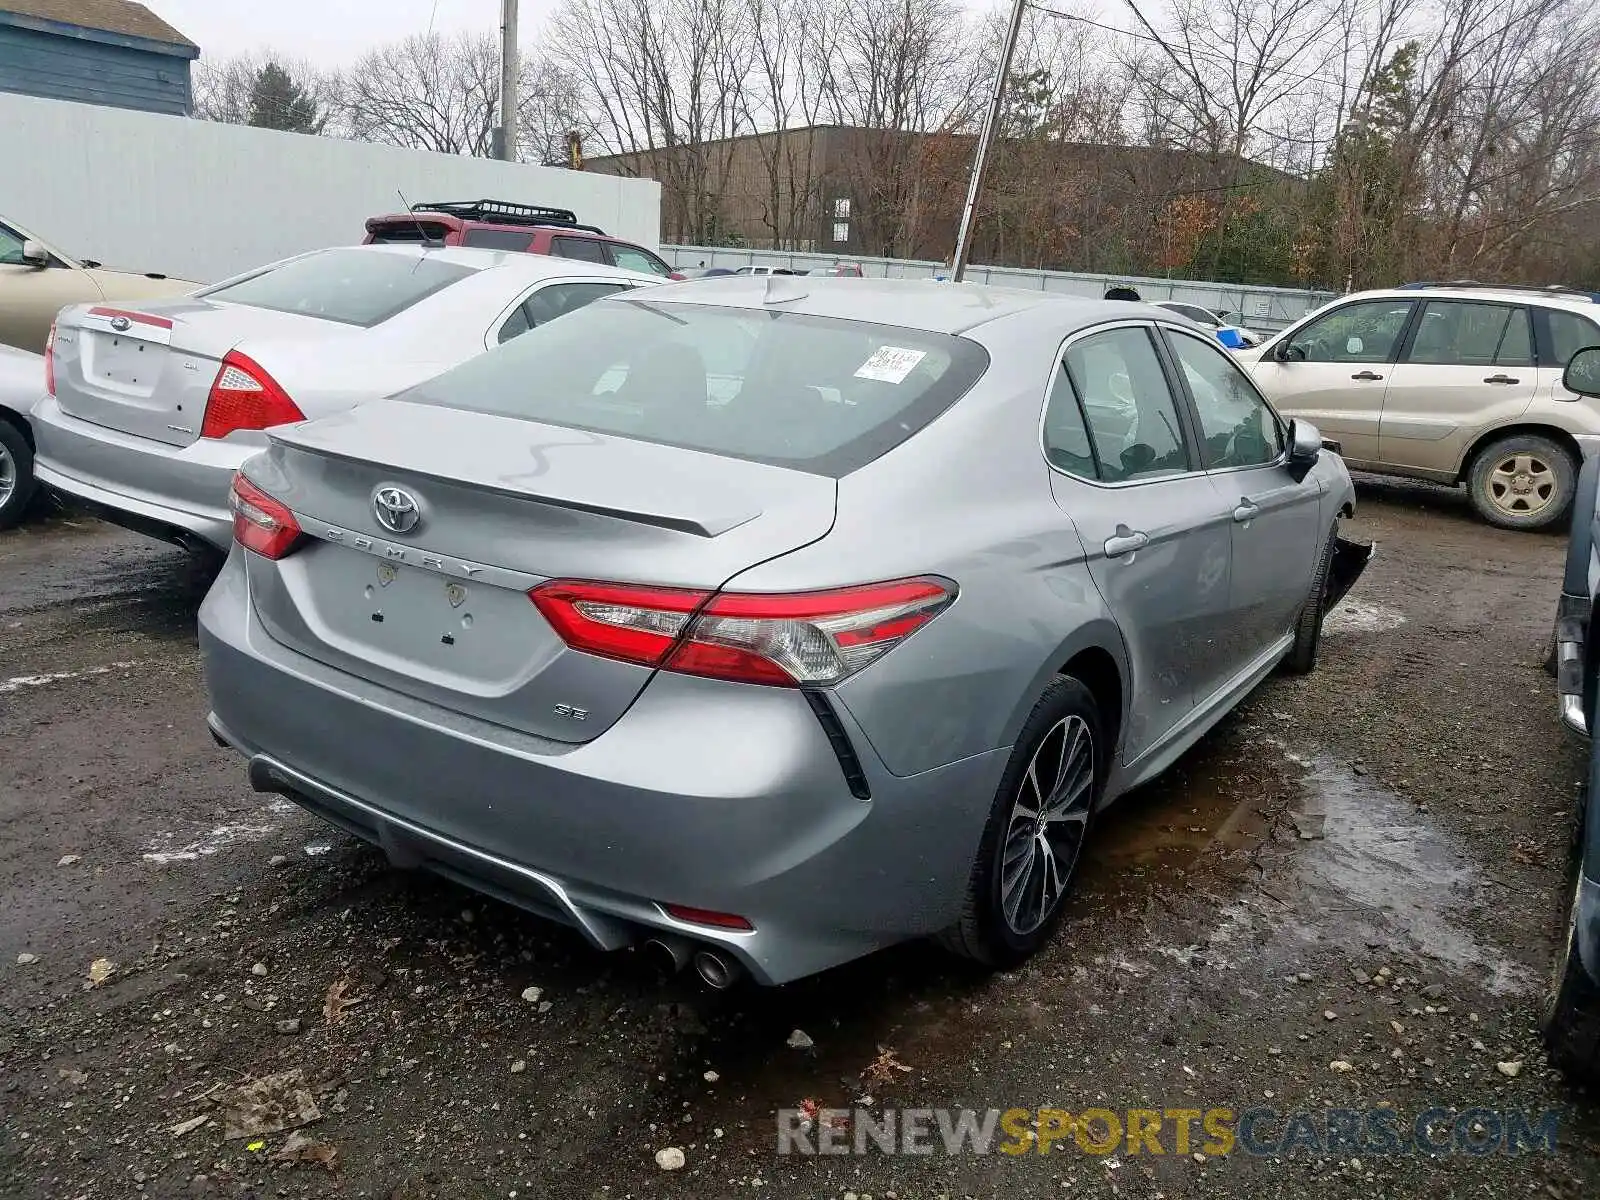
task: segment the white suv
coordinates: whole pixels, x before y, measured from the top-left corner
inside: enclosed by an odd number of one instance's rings
[[[1467,283],[1418,285],[1352,294],[1314,312],[1258,349],[1239,351],[1238,358],[1282,414],[1308,419],[1339,446],[1350,468],[1466,485],[1474,507],[1490,523],[1513,529],[1539,529],[1563,520],[1570,506],[1581,461],[1600,450],[1600,405],[1562,387],[1563,369],[1576,349],[1600,345],[1600,295],[1559,288],[1494,287]]]

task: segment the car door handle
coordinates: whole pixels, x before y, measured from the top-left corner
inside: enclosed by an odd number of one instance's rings
[[[1149,545],[1149,537],[1144,531],[1129,531],[1126,526],[1119,526],[1117,534],[1107,539],[1104,544],[1104,552],[1109,559],[1133,553]]]
[[[1519,378],[1509,376],[1502,373],[1484,378],[1483,382],[1490,384],[1507,384],[1514,385],[1520,382]]]
[[[1354,380],[1365,381],[1378,381],[1383,379],[1383,375],[1365,370],[1350,377]]]
[[[1239,504],[1233,511],[1233,519],[1237,522],[1247,522],[1260,514],[1260,507],[1246,498],[1242,498]]]

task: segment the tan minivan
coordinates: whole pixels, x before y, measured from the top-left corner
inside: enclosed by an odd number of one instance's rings
[[[1575,350],[1600,344],[1600,296],[1571,290],[1442,283],[1352,294],[1323,307],[1257,348],[1236,355],[1283,416],[1306,418],[1339,447],[1350,468],[1465,485],[1476,510],[1492,524],[1515,529],[1541,529],[1563,520],[1570,506],[1581,461],[1600,450],[1600,405],[1562,387],[1563,369]]]
[[[0,343],[38,354],[43,352],[51,324],[64,306],[81,303],[130,301],[181,294],[194,290],[199,284],[162,275],[110,270],[92,261],[76,260],[0,216]]]

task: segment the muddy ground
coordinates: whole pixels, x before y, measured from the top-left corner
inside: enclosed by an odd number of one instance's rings
[[[1600,1099],[1578,1095],[1546,1066],[1535,1031],[1572,826],[1582,753],[1559,729],[1551,681],[1539,668],[1558,587],[1562,539],[1488,530],[1450,492],[1367,481],[1354,533],[1379,540],[1381,553],[1328,633],[1316,675],[1270,681],[1160,782],[1123,801],[1103,823],[1068,924],[1050,950],[1021,972],[987,979],[913,945],[783,989],[710,993],[639,954],[598,955],[561,930],[435,879],[391,872],[376,852],[246,788],[242,763],[210,742],[192,625],[199,594],[182,555],[92,522],[56,516],[0,538],[0,1195],[55,1198],[145,1196],[549,1197],[856,1197],[1125,1196],[1591,1197],[1600,1194]],[[1262,1142],[1283,1134],[1287,1113],[1392,1107],[1403,1135],[1427,1109],[1558,1115],[1554,1152],[1428,1155],[1300,1146],[1275,1154],[1180,1152],[1170,1123],[1152,1146],[1088,1154],[1067,1136],[1048,1153],[778,1157],[776,1113],[808,1102],[866,1110],[934,1108],[1274,1109]],[[287,1072],[276,1122],[299,1128],[256,1135],[230,1089]],[[663,1172],[655,1155],[681,1149],[684,1167]]]

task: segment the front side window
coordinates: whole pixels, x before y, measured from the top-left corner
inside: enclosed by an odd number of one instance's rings
[[[1581,349],[1600,345],[1600,327],[1590,320],[1578,314],[1549,308],[1546,312],[1556,360],[1553,365],[1564,370],[1572,355]]]
[[[493,414],[692,449],[837,477],[859,468],[913,436],[968,391],[988,367],[988,354],[978,343],[959,337],[838,318],[647,300],[648,287],[553,319],[397,397],[401,400]]]
[[[196,293],[210,299],[366,327],[378,325],[435,293],[475,273],[475,269],[431,256],[345,248],[312,254],[278,265],[236,282]]]
[[[1390,361],[1411,310],[1411,303],[1395,300],[1372,300],[1345,305],[1316,319],[1293,335],[1289,343],[1290,358],[1316,362],[1351,363],[1382,363]]]
[[[1526,310],[1520,306],[1452,300],[1432,300],[1424,305],[1405,360],[1417,364],[1484,366],[1529,366],[1532,362],[1531,328]]]
[[[1212,344],[1190,336],[1175,334],[1169,338],[1198,415],[1206,465],[1213,469],[1264,465],[1276,461],[1283,452],[1283,435],[1278,419],[1258,394],[1236,362]]]
[[[1134,325],[1084,337],[1067,349],[1066,369],[1086,420],[1101,480],[1119,482],[1186,471],[1189,467],[1175,404],[1148,328]]]
[[[0,225],[0,265],[20,265],[24,262],[23,255],[23,239],[7,227]]]
[[[611,249],[614,265],[623,269],[669,277],[672,271],[663,261],[639,249],[613,243]]]

